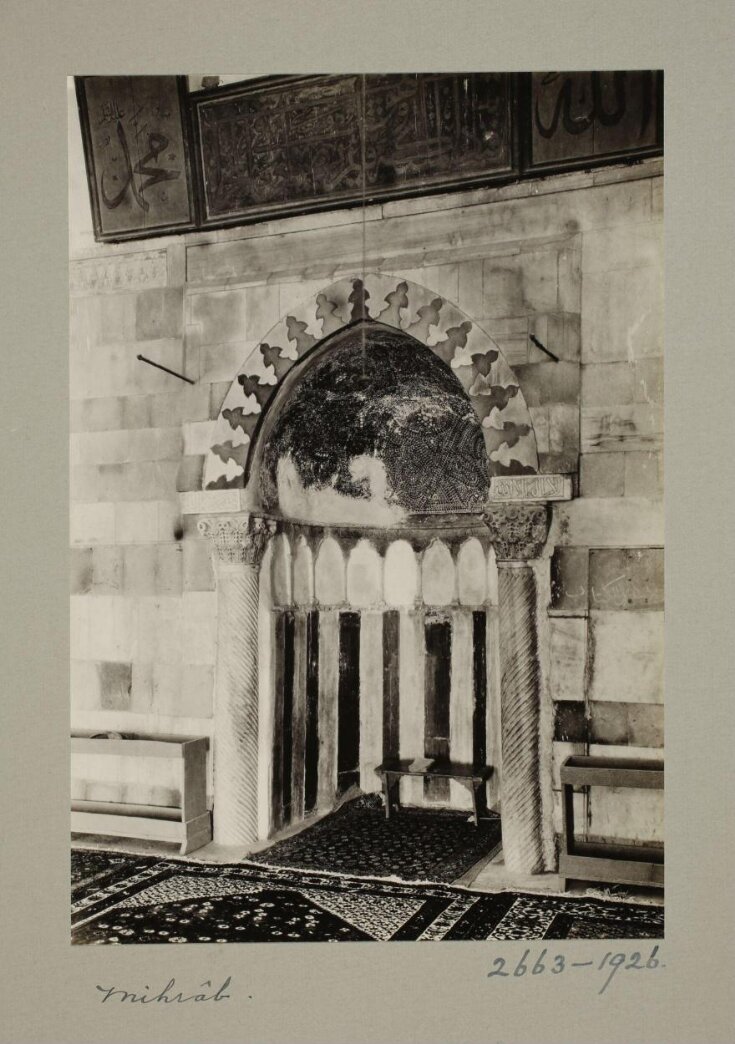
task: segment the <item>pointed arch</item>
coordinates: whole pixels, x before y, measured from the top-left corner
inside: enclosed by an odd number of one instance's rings
[[[445,543],[438,539],[434,539],[423,554],[421,571],[422,585],[422,596],[424,604],[428,606],[446,606],[452,604],[456,598],[456,574],[455,565],[451,552]]]
[[[351,606],[364,607],[380,604],[383,598],[382,585],[382,572],[380,556],[372,543],[366,539],[361,539],[351,551],[348,557],[346,579],[347,599]]]
[[[312,552],[305,537],[302,535],[297,539],[295,549],[293,564],[293,600],[295,605],[302,607],[312,606],[314,599],[314,569]]]
[[[329,535],[321,542],[316,556],[315,569],[315,597],[320,606],[335,606],[343,604],[345,600],[346,590],[345,563],[342,551],[336,539]]]
[[[458,598],[462,605],[471,606],[484,605],[487,595],[487,574],[485,554],[479,540],[475,537],[471,537],[462,544],[457,557]]]
[[[431,349],[456,375],[466,392],[481,424],[492,474],[530,474],[538,472],[538,456],[532,420],[517,380],[495,341],[479,324],[450,301],[420,285],[396,276],[370,274],[363,279],[347,277],[327,286],[284,315],[243,362],[228,391],[215,426],[213,440],[205,462],[203,489],[240,488],[246,483],[254,439],[274,394],[295,363],[316,348],[322,340],[355,321],[372,320],[404,331]]]
[[[386,603],[392,607],[406,607],[414,605],[418,596],[419,588],[419,572],[415,552],[407,540],[395,540],[389,546],[384,557],[384,595]]]

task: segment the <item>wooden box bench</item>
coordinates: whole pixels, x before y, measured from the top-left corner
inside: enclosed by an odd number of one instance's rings
[[[177,780],[178,806],[160,804],[107,800],[72,799],[71,832],[174,842],[180,844],[180,853],[185,854],[205,845],[212,840],[211,814],[206,805],[206,759],[209,742],[206,737],[180,740],[154,738],[117,739],[82,737],[71,738],[71,755],[102,756],[121,759],[174,759],[180,763],[173,770]]]
[[[561,767],[560,774],[563,792],[563,834],[558,873],[564,878],[564,888],[569,879],[602,881],[610,883],[644,886],[664,887],[664,852],[662,846],[625,845],[615,842],[589,842],[576,839],[574,833],[573,791],[575,786],[603,786],[625,788],[663,789],[664,784],[664,767],[662,761],[584,756],[573,756],[566,759]]]
[[[385,803],[386,818],[390,818],[393,810],[399,807],[398,792],[401,777],[406,776],[453,779],[462,784],[470,790],[472,796],[473,816],[475,826],[479,826],[479,816],[487,812],[485,784],[493,772],[492,766],[481,766],[438,760],[393,758],[386,760],[374,770],[382,780]]]

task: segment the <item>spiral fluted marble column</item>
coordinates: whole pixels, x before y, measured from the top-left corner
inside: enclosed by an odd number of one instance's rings
[[[250,845],[258,838],[258,632],[259,568],[270,535],[275,529],[274,523],[260,518],[238,516],[233,518],[217,517],[202,519],[198,524],[198,530],[212,541],[218,596],[217,653],[215,679],[213,759],[214,789],[213,831],[215,842],[225,845]]]
[[[501,804],[504,862],[509,871],[532,875],[543,870],[541,803],[539,763],[540,688],[537,637],[535,576],[528,562],[541,554],[548,530],[547,505],[502,505],[491,507],[483,517],[490,531],[498,568],[499,649],[501,678],[501,733],[502,755]]]

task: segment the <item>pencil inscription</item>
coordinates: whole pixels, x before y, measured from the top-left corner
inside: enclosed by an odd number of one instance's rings
[[[230,999],[231,995],[225,991],[232,985],[229,975],[216,991],[212,992],[212,982],[207,980],[201,984],[198,991],[187,996],[181,991],[173,993],[176,983],[175,978],[170,979],[160,992],[153,994],[149,994],[150,986],[146,984],[143,992],[137,993],[114,986],[107,987],[96,984],[96,989],[102,994],[101,1003],[105,1003],[111,999],[118,999],[122,1002],[138,1003],[142,1004],[161,1003],[169,1004],[173,1003],[200,1002],[212,1001],[217,1002]]]

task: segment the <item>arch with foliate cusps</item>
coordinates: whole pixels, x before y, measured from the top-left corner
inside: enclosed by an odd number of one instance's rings
[[[335,333],[356,322],[371,320],[403,331],[427,347],[452,370],[465,391],[481,425],[491,475],[538,474],[538,454],[532,421],[518,382],[497,344],[483,328],[447,299],[421,285],[396,276],[369,273],[365,278],[344,278],[319,291],[280,319],[245,359],[229,389],[218,416],[204,470],[203,489],[241,488],[247,483],[253,451],[264,417],[279,387],[291,368]]]

